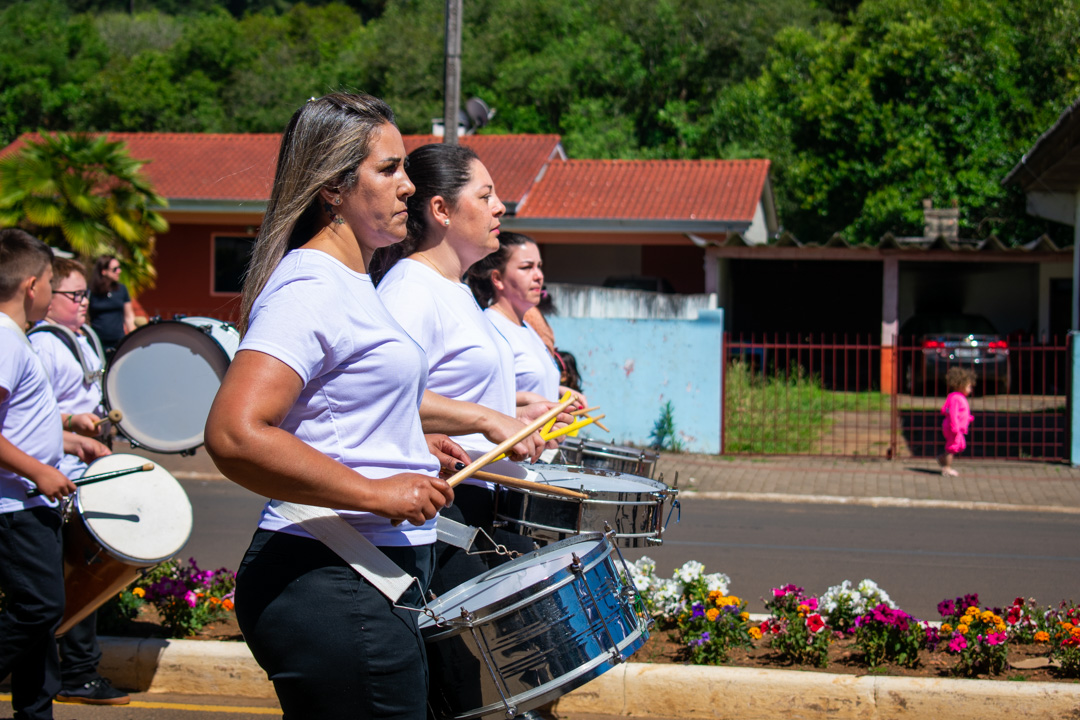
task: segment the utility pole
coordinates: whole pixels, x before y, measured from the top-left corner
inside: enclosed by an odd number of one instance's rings
[[[446,0],[445,72],[444,115],[444,133],[443,142],[449,144],[458,144],[458,123],[460,100],[461,38],[462,0]]]

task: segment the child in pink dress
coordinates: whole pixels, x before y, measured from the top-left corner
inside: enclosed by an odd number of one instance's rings
[[[972,393],[976,379],[975,374],[971,369],[959,367],[951,367],[946,374],[946,384],[949,394],[940,412],[945,416],[942,427],[945,438],[945,453],[937,458],[941,466],[943,475],[954,477],[959,473],[951,467],[954,456],[964,450],[966,446],[965,436],[968,431],[972,418],[968,397]]]

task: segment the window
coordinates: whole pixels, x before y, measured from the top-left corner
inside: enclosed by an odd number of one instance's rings
[[[240,293],[242,289],[243,277],[250,258],[255,238],[246,236],[215,236],[213,243],[214,262],[213,277],[213,292],[226,294],[233,293]]]

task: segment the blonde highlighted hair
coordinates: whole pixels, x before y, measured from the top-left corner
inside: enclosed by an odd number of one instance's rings
[[[294,113],[282,136],[273,187],[245,276],[239,325],[241,333],[245,332],[252,306],[282,258],[289,252],[310,240],[328,220],[323,212],[319,193],[324,187],[346,192],[357,183],[356,170],[369,154],[373,139],[383,126],[395,124],[393,112],[382,100],[366,94],[334,93],[308,102]]]

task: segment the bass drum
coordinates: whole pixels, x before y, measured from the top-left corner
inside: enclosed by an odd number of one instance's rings
[[[611,531],[613,542],[621,547],[635,548],[662,544],[665,519],[665,504],[670,500],[672,510],[679,510],[678,490],[656,480],[620,472],[576,466],[534,464],[528,466],[528,479],[562,489],[579,491],[589,495],[588,499],[567,498],[530,489],[500,486],[496,490],[496,521],[507,530],[543,543],[556,542],[580,533]]]
[[[62,635],[136,579],[141,569],[152,567],[177,555],[189,539],[193,525],[192,507],[185,491],[169,472],[157,465],[151,470],[137,472],[79,487],[75,497],[73,509],[64,527],[64,571],[66,600],[65,613],[56,634]],[[90,464],[84,477],[130,468],[139,468],[147,462],[145,458],[129,454],[114,454],[99,459]]]
[[[495,716],[510,719],[555,699],[602,674],[634,653],[647,639],[650,622],[621,557],[605,536],[592,532],[521,556],[449,591],[427,606],[432,615],[424,614],[419,623],[427,648],[431,681],[430,703],[435,718],[458,720]]]
[[[124,418],[115,425],[133,445],[155,452],[189,454],[204,443],[204,427],[211,405],[240,342],[240,335],[234,325],[208,317],[185,317],[168,321],[156,321],[137,329],[122,339],[106,369],[103,385],[106,410],[120,410]]]
[[[562,462],[568,465],[578,465],[586,467],[604,469],[648,478],[652,478],[659,455],[654,451],[638,448],[622,446],[574,437],[565,439],[559,446]]]

